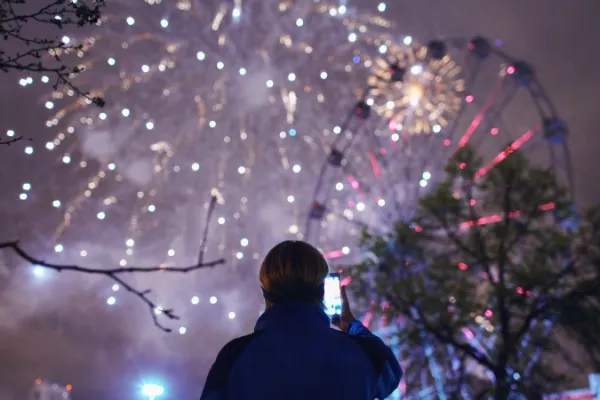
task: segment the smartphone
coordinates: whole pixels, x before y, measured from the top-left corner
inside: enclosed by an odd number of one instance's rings
[[[324,284],[324,305],[326,314],[333,320],[339,320],[342,310],[341,282],[341,278],[339,273],[330,273],[326,278]]]

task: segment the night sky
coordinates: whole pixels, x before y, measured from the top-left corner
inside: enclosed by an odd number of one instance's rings
[[[246,304],[237,311],[244,313],[235,324],[223,324],[221,313],[200,313],[188,326],[193,333],[183,337],[175,333],[167,335],[155,329],[145,307],[133,300],[123,307],[109,311],[105,304],[104,292],[107,282],[100,278],[86,278],[62,275],[49,286],[26,284],[31,275],[17,268],[0,269],[0,400],[21,399],[37,377],[75,386],[72,398],[90,400],[127,400],[136,398],[136,386],[145,380],[153,379],[163,382],[167,388],[165,399],[198,398],[209,365],[221,346],[232,338],[248,332],[252,327],[260,301],[250,273],[206,271],[202,277],[207,286],[233,292],[230,299]],[[597,129],[599,123],[597,94],[600,90],[599,66],[600,4],[595,0],[566,1],[562,0],[452,1],[420,0],[389,5],[386,15],[395,20],[400,32],[425,40],[432,37],[470,37],[479,34],[494,40],[501,39],[504,52],[531,62],[570,131],[569,142],[574,174],[575,197],[579,206],[585,207],[600,202],[600,186],[598,178],[600,146]],[[21,206],[16,207],[18,191],[14,184],[41,166],[15,161],[21,157],[25,143],[16,143],[12,146],[0,148],[0,197],[2,208],[1,217],[11,223],[0,223],[0,240],[13,240],[17,234],[24,241],[50,241],[47,230],[37,229],[36,220]],[[41,91],[20,89],[17,83],[20,74],[2,74],[0,78],[0,131],[10,128],[34,140],[45,128],[40,102]],[[252,288],[238,293],[231,277],[239,278],[242,274]],[[44,158],[30,158],[36,163]]]

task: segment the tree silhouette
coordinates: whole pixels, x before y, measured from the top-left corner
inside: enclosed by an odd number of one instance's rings
[[[83,45],[72,46],[68,40],[57,33],[71,27],[83,27],[97,24],[100,20],[102,8],[105,4],[105,0],[44,0],[40,1],[14,0],[3,0],[0,4],[0,35],[4,41],[0,49],[0,70],[7,72],[12,70],[48,74],[54,77],[56,86],[67,85],[79,95],[89,97],[88,93],[84,92],[74,85],[71,80],[81,69],[77,66],[71,66],[63,62],[61,57],[76,53]],[[101,98],[89,98],[99,105],[105,104]]]
[[[140,290],[129,284],[123,276],[134,274],[159,273],[177,273],[184,274],[207,268],[211,268],[226,263],[223,258],[205,262],[204,258],[209,231],[208,229],[217,201],[213,195],[210,202],[198,254],[197,262],[191,265],[182,267],[161,265],[144,267],[91,268],[74,264],[63,264],[48,262],[33,256],[24,249],[18,241],[0,242],[0,251],[11,250],[21,259],[32,265],[60,272],[72,272],[84,274],[105,276],[118,284],[128,292],[139,298],[142,302],[148,306],[151,317],[156,327],[165,332],[171,332],[171,329],[164,326],[157,317],[157,310],[163,316],[171,320],[179,320],[178,316],[173,309],[160,307],[148,296],[153,292],[149,289]]]
[[[75,55],[82,48],[83,44],[73,44],[63,33],[70,29],[96,25],[100,20],[105,0],[1,0],[0,6],[0,70],[5,72],[16,71],[46,75],[53,80],[54,88],[66,86],[76,94],[84,97],[98,106],[104,106],[104,100],[100,97],[93,96],[73,83],[73,79],[82,69],[68,56]],[[24,138],[17,137],[1,141],[0,144],[9,145]]]
[[[408,360],[416,359],[430,370],[431,382],[435,381],[435,374],[444,376],[443,390],[449,398],[461,398],[465,391],[475,398],[491,397],[500,400],[522,396],[529,399],[541,398],[543,392],[554,391],[566,378],[547,362],[546,354],[569,354],[554,340],[558,332],[566,332],[589,348],[589,353],[597,359],[599,347],[594,335],[600,328],[600,225],[600,206],[577,217],[566,192],[562,189],[551,172],[532,166],[520,152],[516,151],[481,178],[474,178],[483,164],[471,149],[463,148],[451,159],[446,168],[446,180],[421,200],[414,221],[398,221],[393,232],[377,236],[365,231],[362,244],[371,256],[349,269],[359,297],[377,305],[377,310],[395,322],[400,314],[397,333],[401,342],[415,350]],[[406,379],[407,389],[423,385],[407,372]],[[434,368],[426,364],[428,359],[437,360]],[[478,378],[473,377],[473,370],[479,370]],[[408,366],[407,371],[418,369]]]

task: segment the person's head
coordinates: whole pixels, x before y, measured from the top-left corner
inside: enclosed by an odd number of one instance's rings
[[[284,241],[272,248],[266,256],[260,268],[259,279],[264,295],[267,308],[275,304],[292,301],[307,302],[322,305],[324,292],[324,281],[329,271],[328,265],[322,254],[315,248],[306,242],[298,241]]]

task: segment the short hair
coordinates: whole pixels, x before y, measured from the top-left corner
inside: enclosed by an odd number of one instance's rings
[[[278,244],[269,251],[260,267],[259,280],[263,290],[267,294],[265,298],[273,303],[278,303],[272,299],[283,299],[295,296],[298,289],[310,294],[304,300],[320,304],[323,300],[323,289],[324,281],[329,271],[329,267],[323,255],[314,246],[302,241],[285,241]]]

